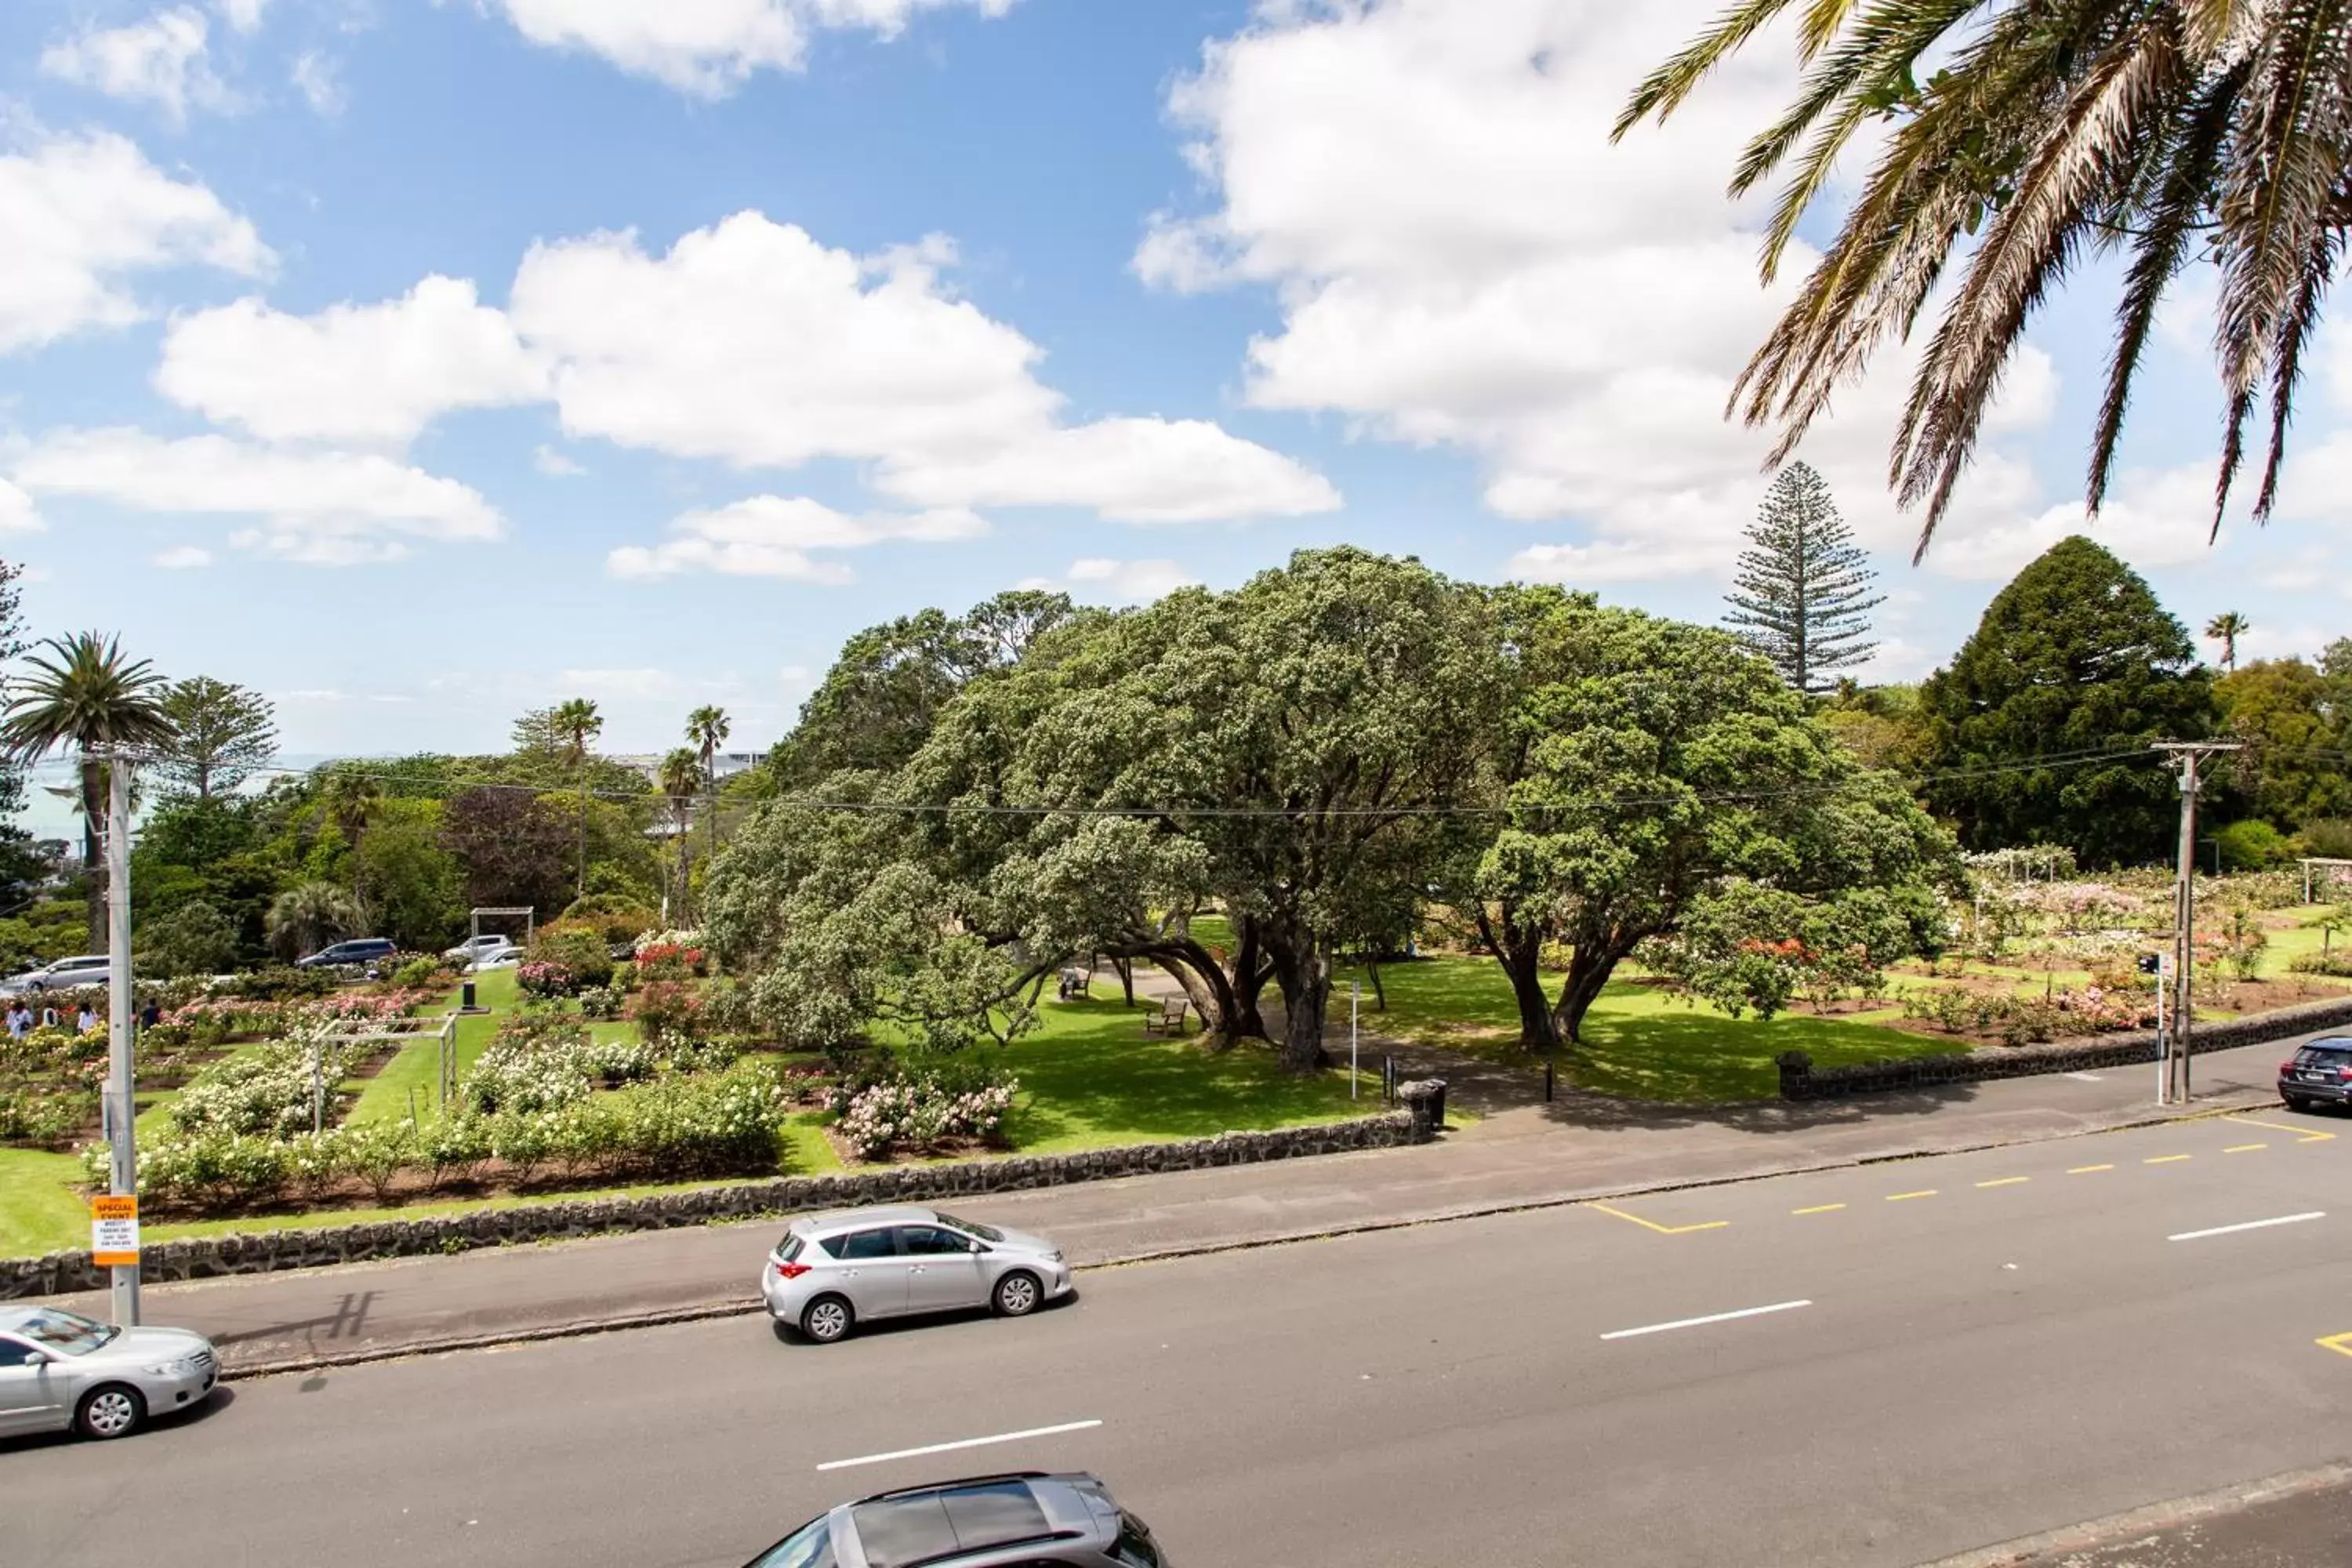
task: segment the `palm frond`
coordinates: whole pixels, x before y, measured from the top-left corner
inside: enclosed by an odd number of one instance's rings
[[[1712,70],[1797,0],[1739,0],[1698,38],[1657,68],[1636,89],[1612,125],[1612,141],[1621,139],[1633,125],[1654,112],[1661,120],[1673,113]],[[1846,9],[1854,0],[1813,0],[1813,11]]]

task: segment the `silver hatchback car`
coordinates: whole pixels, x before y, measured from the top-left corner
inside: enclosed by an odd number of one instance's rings
[[[769,1549],[746,1568],[1169,1568],[1169,1560],[1143,1521],[1119,1506],[1101,1481],[1091,1474],[1024,1471],[899,1489],[835,1508]]]
[[[194,1407],[211,1396],[219,1367],[211,1342],[188,1330],[147,1327],[120,1328],[54,1306],[0,1307],[0,1436],[72,1429],[95,1439],[122,1437],[153,1416]]]
[[[987,1307],[1004,1316],[1023,1316],[1071,1291],[1071,1272],[1060,1251],[1045,1240],[956,1217],[929,1207],[888,1206],[835,1212],[796,1219],[763,1264],[760,1289],[772,1317],[821,1343],[841,1340],[861,1321]]]

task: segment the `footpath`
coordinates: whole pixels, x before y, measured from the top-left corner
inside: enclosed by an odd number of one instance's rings
[[[964,1205],[971,1217],[1049,1236],[1081,1269],[1843,1166],[2043,1141],[2276,1103],[2275,1069],[2293,1040],[2197,1058],[2195,1102],[2186,1108],[2156,1107],[2154,1067],[1960,1085],[1837,1103],[1684,1107],[1641,1105],[1564,1093],[1557,1102],[1508,1104],[1426,1146],[1176,1173],[995,1195]],[[769,1220],[152,1287],[142,1294],[145,1321],[198,1329],[221,1346],[226,1373],[233,1378],[759,1310],[756,1277],[781,1224]],[[104,1315],[104,1295],[64,1297],[61,1303]]]

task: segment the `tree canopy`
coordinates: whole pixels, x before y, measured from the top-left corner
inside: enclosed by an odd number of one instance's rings
[[[1740,556],[1726,623],[1775,667],[1789,684],[1809,696],[1829,690],[1835,672],[1864,663],[1878,647],[1869,637],[1868,612],[1885,601],[1868,591],[1874,574],[1841,517],[1825,482],[1808,464],[1793,461],[1775,479],[1748,534],[1751,545]]]
[[[160,704],[172,727],[171,738],[160,743],[158,769],[169,782],[206,800],[217,792],[235,791],[273,759],[278,741],[272,703],[257,692],[208,677],[199,676],[172,683],[163,689]]]
[[[2127,863],[2163,857],[2177,833],[2178,795],[2173,779],[2147,752],[2154,741],[2205,739],[2214,729],[2216,710],[2210,673],[2198,665],[2188,630],[2160,605],[2145,581],[2101,546],[2080,535],[2062,541],[2025,568],[1997,595],[1952,663],[1923,683],[1920,704],[1927,721],[1926,798],[1956,824],[1964,845],[1978,851],[2037,843],[2065,844],[2086,866]]]

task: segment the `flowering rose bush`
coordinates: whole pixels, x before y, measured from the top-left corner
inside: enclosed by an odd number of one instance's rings
[[[334,1089],[349,1071],[353,1047],[335,1036],[342,1021],[313,1015],[281,1040],[268,1043],[250,1053],[233,1057],[201,1070],[173,1100],[168,1113],[176,1129],[188,1133],[214,1131],[235,1135],[289,1138],[309,1129],[313,1118],[314,1082],[327,1086],[326,1119],[333,1121],[339,1099]]]
[[[570,996],[582,988],[579,977],[570,966],[562,963],[550,961],[525,962],[517,968],[518,984],[525,994],[535,997],[547,998]]]
[[[860,1160],[877,1160],[897,1148],[924,1150],[951,1141],[997,1139],[1018,1092],[1018,1080],[996,1069],[961,1063],[925,1070],[899,1070],[868,1082],[845,1084],[835,1090],[835,1132]]]

